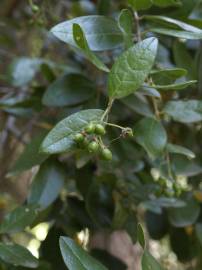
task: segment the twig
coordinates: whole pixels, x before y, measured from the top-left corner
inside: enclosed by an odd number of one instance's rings
[[[139,21],[140,20],[137,12],[134,12],[134,18],[136,23],[136,27],[137,39],[139,43],[141,40],[141,31]]]
[[[114,100],[115,99],[110,99],[108,103],[108,105],[106,109],[101,118],[101,122],[104,121],[105,117],[107,118],[113,104]]]
[[[167,150],[166,154],[166,158],[168,171],[168,174],[171,180],[175,180],[174,179],[171,166],[170,156]]]
[[[151,97],[152,103],[154,108],[154,112],[157,119],[160,120],[160,113],[158,107],[157,101],[156,101],[155,97]]]

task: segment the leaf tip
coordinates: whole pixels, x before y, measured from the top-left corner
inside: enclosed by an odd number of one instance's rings
[[[62,247],[65,241],[66,238],[68,238],[64,236],[60,236],[59,239],[59,244],[61,251],[62,249]]]

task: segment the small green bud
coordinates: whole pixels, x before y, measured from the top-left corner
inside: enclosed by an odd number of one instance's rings
[[[89,143],[88,146],[88,151],[92,153],[96,153],[99,149],[99,144],[95,141],[93,141]]]
[[[95,131],[95,125],[93,123],[89,123],[85,128],[85,131],[89,134],[93,134]]]
[[[112,152],[107,148],[103,148],[101,152],[101,154],[102,158],[108,161],[112,160]]]
[[[97,135],[101,135],[101,136],[105,134],[106,132],[106,131],[103,125],[99,124],[96,124],[95,128],[95,132]]]
[[[134,136],[132,129],[128,129],[127,131],[127,135],[130,139],[131,138]]]
[[[77,133],[74,137],[74,141],[78,143],[85,141],[84,140],[84,135],[81,133]]]

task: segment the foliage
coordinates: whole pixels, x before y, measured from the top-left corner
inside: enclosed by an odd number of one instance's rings
[[[0,199],[0,268],[6,270],[34,268],[44,270],[67,267],[71,270],[86,270],[125,269],[125,264],[104,251],[94,252],[78,240],[79,232],[88,232],[90,241],[97,232],[104,230],[109,233],[118,230],[126,231],[134,244],[138,242],[142,252],[141,266],[143,270],[170,269],[163,257],[158,263],[149,247],[150,238],[158,241],[167,239],[169,250],[175,253],[179,261],[183,263],[183,269],[201,269],[202,232],[202,192],[201,188],[202,156],[201,150],[202,90],[201,72],[202,62],[202,22],[201,18],[202,4],[200,0],[148,0],[108,1],[104,0],[66,1],[9,1],[2,1],[2,6],[0,28],[3,34],[0,38],[2,61],[0,67],[5,69],[1,74],[0,101],[1,118],[0,129],[0,156],[1,160],[0,185],[2,192]],[[36,225],[43,223],[48,224],[48,235],[39,245],[39,259],[35,258],[26,247],[28,240],[36,238],[33,234]],[[19,196],[16,190],[22,179],[28,179],[29,188],[24,190],[25,197]],[[24,235],[25,241],[20,241],[20,235]],[[14,196],[8,199],[7,194]]]

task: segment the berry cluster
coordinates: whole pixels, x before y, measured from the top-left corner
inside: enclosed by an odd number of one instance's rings
[[[174,197],[174,196],[178,197],[180,196],[182,191],[179,185],[176,182],[172,183],[168,188],[168,184],[166,180],[162,178],[161,177],[158,181],[160,188],[160,189],[156,191],[156,195],[159,196],[163,194],[167,197]]]
[[[83,149],[87,149],[90,153],[95,154],[99,153],[101,157],[105,160],[109,161],[112,160],[112,152],[105,146],[104,145],[102,141],[101,136],[105,135],[106,131],[104,126],[102,124],[96,123],[98,124],[93,123],[89,123],[85,128],[84,130],[79,133],[75,134],[74,139],[74,140],[79,148]]]

